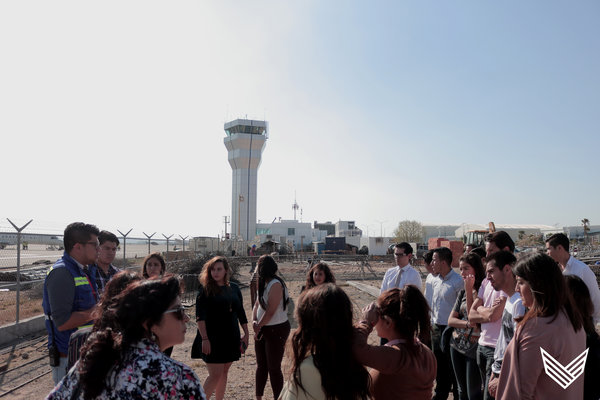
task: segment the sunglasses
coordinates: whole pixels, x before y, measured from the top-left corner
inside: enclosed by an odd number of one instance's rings
[[[184,320],[186,317],[185,308],[181,305],[176,308],[170,309],[165,311],[163,314],[173,313],[175,314],[174,316],[179,320]]]

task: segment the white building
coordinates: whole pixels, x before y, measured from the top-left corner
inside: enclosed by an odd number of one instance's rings
[[[232,238],[242,238],[250,241],[254,236],[256,228],[257,190],[257,172],[261,162],[261,158],[268,136],[267,122],[242,119],[238,119],[225,124],[224,128],[227,136],[223,139],[228,152],[228,160],[232,169],[232,193],[231,232]]]
[[[323,241],[327,235],[327,231],[321,230],[313,229],[310,223],[299,222],[295,220],[282,220],[271,223],[256,223],[256,235],[261,243],[271,240],[282,244],[286,244],[298,251],[304,248],[310,247],[313,242]]]
[[[391,244],[395,244],[396,242],[395,238],[389,237],[360,237],[360,244],[359,248],[363,246],[367,246],[369,251],[369,255],[383,255],[387,254],[387,250]]]

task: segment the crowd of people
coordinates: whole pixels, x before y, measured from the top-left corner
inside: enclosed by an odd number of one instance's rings
[[[385,272],[378,299],[363,309],[359,321],[354,318],[353,305],[326,263],[318,262],[309,269],[294,311],[297,327],[292,333],[287,311],[291,306],[290,295],[273,256],[259,256],[251,282],[253,344],[256,356],[255,398],[261,400],[268,380],[275,400],[443,399],[479,400],[484,399],[600,399],[600,384],[594,375],[600,366],[600,338],[594,326],[600,321],[600,291],[594,274],[588,266],[569,255],[569,238],[559,233],[546,239],[546,252],[516,256],[514,241],[502,230],[486,235],[485,248],[468,245],[457,261],[448,247],[432,248],[422,257],[427,274],[424,283],[418,270],[410,264],[414,257],[412,246],[404,242],[394,246],[395,266]],[[47,399],[94,399],[153,398],[194,399],[225,398],[229,370],[250,345],[250,332],[240,287],[230,280],[232,273],[227,257],[217,256],[206,262],[198,278],[200,284],[196,300],[196,334],[190,357],[204,360],[208,376],[202,384],[193,369],[171,357],[173,346],[183,343],[189,318],[181,302],[182,280],[167,273],[165,261],[158,252],[145,257],[141,274],[120,270],[112,265],[119,242],[116,235],[81,222],[70,224],[64,232],[65,254],[49,270],[45,281],[43,304],[49,338],[48,345],[55,387]],[[582,377],[551,373],[567,365],[581,366]],[[381,340],[378,346],[368,339],[373,330]],[[281,363],[287,351],[290,367],[284,371]],[[458,273],[452,267],[458,261]]]

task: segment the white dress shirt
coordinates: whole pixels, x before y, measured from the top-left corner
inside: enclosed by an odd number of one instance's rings
[[[594,308],[593,319],[594,317],[594,323],[600,323],[600,290],[594,273],[586,264],[572,256],[571,255],[563,271],[563,275],[574,275],[581,278],[588,288]]]
[[[422,280],[419,272],[414,269],[410,264],[408,264],[402,268],[398,266],[388,269],[385,274],[381,285],[380,294],[387,290],[397,287],[398,288],[402,288],[407,285],[413,285],[420,289],[422,288]],[[401,269],[402,269],[402,275],[397,285],[396,284],[397,279]]]

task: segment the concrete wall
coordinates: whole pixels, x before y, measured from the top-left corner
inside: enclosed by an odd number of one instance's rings
[[[0,347],[4,347],[17,342],[21,341],[21,338],[35,333],[44,333],[45,331],[44,315],[30,318],[23,320],[18,324],[11,324],[0,327]]]

